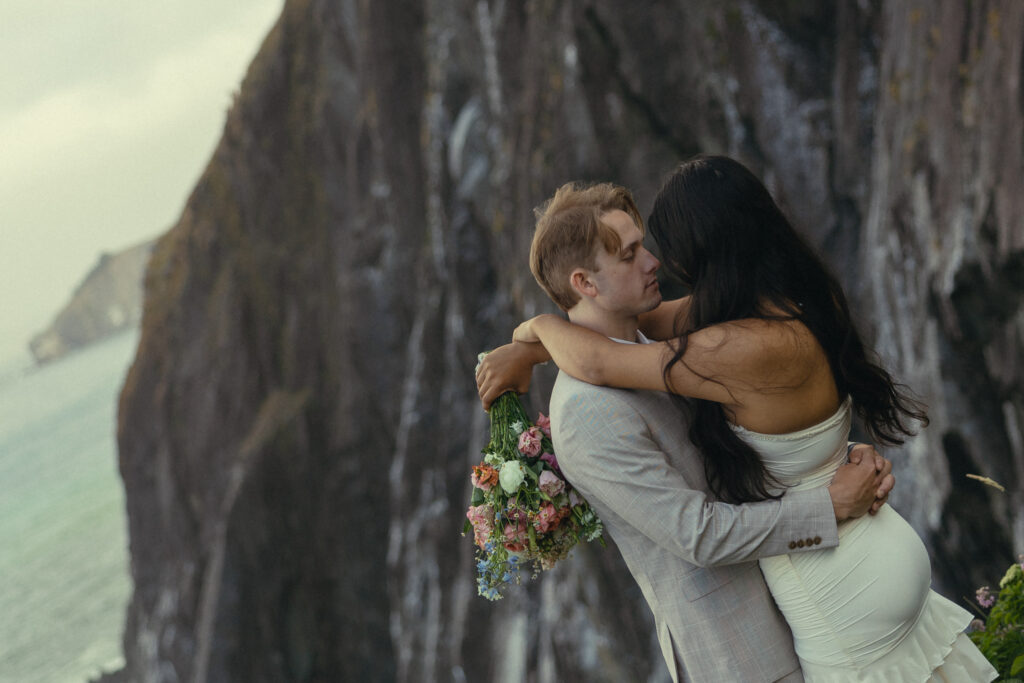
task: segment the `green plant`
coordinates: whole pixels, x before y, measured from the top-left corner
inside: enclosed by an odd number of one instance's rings
[[[1021,681],[1024,673],[1024,555],[1018,562],[1010,566],[999,585],[999,590],[995,593],[986,586],[979,589],[976,596],[977,606],[988,613],[981,626],[968,635],[998,671],[1002,682]]]

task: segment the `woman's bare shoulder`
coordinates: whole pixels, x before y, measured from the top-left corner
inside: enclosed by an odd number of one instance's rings
[[[716,371],[727,376],[731,375],[760,384],[765,382],[789,384],[802,382],[820,366],[824,353],[812,332],[801,322],[795,319],[784,320],[751,318],[720,323],[690,334],[687,356],[691,356],[690,349],[705,362],[716,366]]]
[[[736,345],[739,350],[767,349],[774,352],[792,349],[797,352],[805,351],[809,343],[815,341],[814,335],[803,323],[796,319],[778,319],[746,318],[715,324],[692,333],[689,338],[704,347],[712,347]]]

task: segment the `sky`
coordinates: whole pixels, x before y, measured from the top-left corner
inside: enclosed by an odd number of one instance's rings
[[[0,362],[27,355],[28,339],[48,325],[104,251],[114,252],[158,236],[174,224],[219,138],[230,102],[252,58],[282,9],[283,0],[102,0],[2,0],[0,10]]]

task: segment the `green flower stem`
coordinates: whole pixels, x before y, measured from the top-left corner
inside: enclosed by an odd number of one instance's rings
[[[487,450],[497,453],[518,452],[518,441],[519,435],[512,430],[511,425],[518,422],[525,427],[531,423],[517,395],[513,392],[506,392],[496,399],[489,412],[491,427],[491,439]]]

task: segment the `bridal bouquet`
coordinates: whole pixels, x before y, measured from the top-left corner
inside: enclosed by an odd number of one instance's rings
[[[588,504],[562,476],[551,445],[549,420],[541,413],[536,423],[531,423],[517,395],[509,391],[499,397],[490,408],[490,441],[484,450],[482,463],[472,467],[473,494],[463,534],[472,532],[477,548],[478,594],[490,600],[500,599],[505,586],[520,583],[520,572],[524,565],[531,564],[534,578],[542,570],[550,569],[580,541],[600,540],[603,546],[601,522]]]

